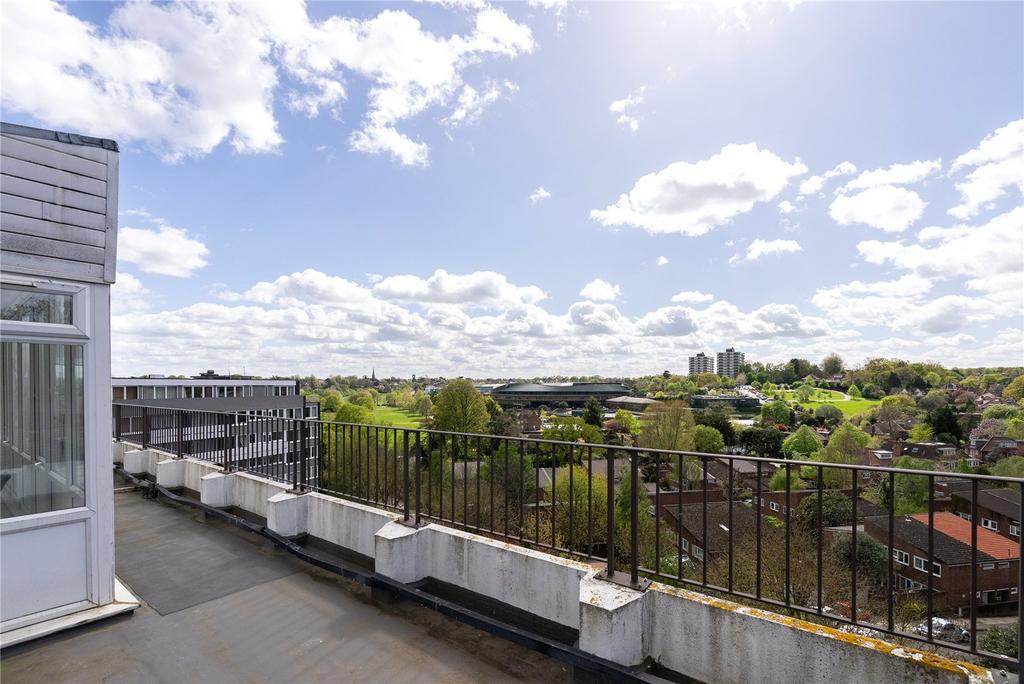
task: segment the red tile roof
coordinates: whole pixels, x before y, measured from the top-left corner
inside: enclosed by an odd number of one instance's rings
[[[978,550],[996,559],[1015,559],[1019,557],[1019,546],[1018,542],[1002,536],[992,531],[978,526],[977,531],[977,542]],[[954,539],[967,546],[971,546],[971,529],[972,523],[951,512],[934,512],[934,519],[935,530]],[[915,520],[928,524],[928,513],[912,515]]]

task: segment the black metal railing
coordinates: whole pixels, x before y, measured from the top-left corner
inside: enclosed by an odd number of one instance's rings
[[[359,424],[275,416],[261,412],[221,413],[114,403],[113,435],[116,439],[208,461],[289,484],[295,491],[317,491],[396,511],[410,524],[431,522],[476,532],[504,541],[599,563],[605,577],[638,587],[649,579],[719,593],[788,613],[835,622],[856,633],[895,636],[981,657],[992,664],[1017,669],[1018,658],[981,649],[978,642],[980,612],[1015,616],[1020,646],[1024,570],[1021,561],[1023,479],[804,460],[789,460]],[[979,493],[992,490],[1014,511],[1003,523],[979,515]]]

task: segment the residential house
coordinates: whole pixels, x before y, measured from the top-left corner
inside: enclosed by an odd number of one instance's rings
[[[973,489],[969,488],[951,493],[951,510],[965,520],[971,521],[976,513],[981,527],[1016,540],[1020,539],[1021,496],[1019,487],[1004,487],[978,490],[977,505],[973,506]]]
[[[712,558],[728,553],[730,533],[733,537],[734,548],[748,548],[750,543],[746,540],[753,535],[755,528],[754,514],[749,506],[741,502],[733,501],[721,501],[707,503],[705,520],[705,505],[701,503],[665,506],[665,521],[680,537],[679,542],[682,552],[698,562],[703,562],[706,556]],[[704,541],[705,524],[707,532],[707,542]],[[730,527],[730,507],[732,514],[732,527]]]
[[[971,602],[972,523],[951,512],[934,513],[934,533],[932,537],[932,553],[929,559],[929,517],[927,513],[897,517],[893,522],[894,536],[890,551],[893,555],[897,586],[901,591],[927,590],[930,574],[937,607],[956,610],[959,615],[969,614]],[[979,612],[1000,612],[1013,609],[1017,603],[1020,554],[1018,541],[1000,535],[990,530],[978,527],[977,532],[977,586],[975,602]],[[889,517],[883,515],[865,518],[864,531],[883,545],[889,546],[888,533]]]

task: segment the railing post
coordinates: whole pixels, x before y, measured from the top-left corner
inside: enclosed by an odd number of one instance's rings
[[[231,414],[231,433],[229,438],[233,457],[233,470],[240,470],[239,461],[239,450],[240,452],[238,434],[238,415],[236,411]]]
[[[303,491],[309,487],[308,473],[308,462],[309,458],[307,444],[307,426],[304,420],[298,421],[300,433],[301,471],[301,487]]]
[[[639,578],[638,573],[639,562],[638,555],[638,495],[639,479],[638,475],[639,467],[639,452],[632,452],[630,458],[631,471],[630,476],[631,489],[630,494],[630,533],[631,555],[630,581],[633,586],[638,585]]]
[[[298,465],[294,451],[292,447],[294,438],[290,439],[288,433],[291,431],[286,422],[285,437],[284,441],[287,447],[287,455],[291,460],[292,490],[296,492],[300,491],[298,473]],[[291,424],[290,428],[294,428],[295,424],[294,419],[288,419]]]
[[[418,527],[421,521],[421,457],[422,449],[420,432],[416,430],[415,460],[415,523]]]
[[[607,566],[606,574],[608,579],[614,578],[615,570],[615,500],[614,479],[615,449],[609,449],[606,457],[607,471]]]
[[[149,443],[150,431],[149,412],[149,408],[144,406],[142,409],[143,426],[142,435],[142,448],[144,449],[148,448]]]
[[[115,419],[114,432],[116,439],[120,442],[122,438],[122,423],[123,405],[117,403],[114,407]]]
[[[408,430],[403,430],[403,517],[404,521],[408,522],[410,518],[409,475],[410,474],[409,463],[409,437]]]
[[[179,409],[176,412],[176,441],[177,443],[176,454],[178,458],[182,458],[183,454],[183,423],[185,416],[183,410]]]
[[[223,453],[222,466],[224,472],[231,472],[231,457],[230,450],[227,439],[227,419],[225,414],[217,413],[215,423],[217,428],[217,443]]]

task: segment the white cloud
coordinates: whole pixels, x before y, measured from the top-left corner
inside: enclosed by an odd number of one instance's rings
[[[669,263],[669,259],[667,257],[663,256],[658,256],[656,261],[656,265],[660,267],[660,266],[664,266],[668,264]]]
[[[614,114],[618,115],[616,123],[627,126],[632,132],[636,132],[639,127],[640,119],[631,113],[636,107],[643,103],[646,86],[641,86],[626,97],[612,102],[609,106],[609,111]]]
[[[759,149],[756,143],[726,145],[718,154],[696,163],[676,162],[657,172],[641,177],[629,192],[621,195],[616,203],[590,212],[590,217],[605,226],[632,226],[654,233],[680,233],[688,235],[700,235],[729,222],[733,217],[750,211],[755,203],[773,200],[793,178],[806,172],[806,168],[798,159],[791,163],[766,150]]]
[[[206,266],[209,250],[203,242],[191,236],[187,230],[176,228],[166,224],[160,219],[150,219],[157,224],[157,230],[129,227],[121,227],[118,231],[118,261],[136,264],[143,272],[179,277],[190,277],[194,271]]]
[[[840,195],[830,204],[829,212],[832,218],[841,225],[861,223],[890,232],[902,232],[922,216],[925,204],[916,192],[891,185],[883,185],[870,188],[853,195]]]
[[[799,194],[801,197],[818,193],[823,189],[825,184],[829,179],[840,176],[856,174],[857,169],[855,165],[848,161],[844,161],[833,168],[821,175],[812,176],[802,181],[799,187]]]
[[[144,311],[150,307],[152,293],[146,289],[138,278],[128,273],[118,272],[110,291],[111,309],[114,314],[138,312]]]
[[[681,306],[671,306],[658,309],[643,316],[636,322],[637,329],[642,335],[655,336],[678,336],[689,335],[697,331],[698,326],[693,309]]]
[[[615,305],[608,303],[597,303],[589,301],[575,303],[571,305],[568,314],[569,321],[581,332],[592,334],[604,334],[627,333],[631,331],[632,326],[629,320],[621,314]]]
[[[787,200],[784,200],[778,204],[779,211],[783,214],[789,214],[795,211],[796,207],[792,203]]]
[[[548,199],[553,195],[542,186],[539,186],[534,192],[529,195],[529,200],[532,204],[536,204],[541,201]]]
[[[734,263],[741,260],[746,261],[754,261],[766,255],[789,253],[793,253],[803,251],[801,246],[796,240],[789,240],[779,239],[767,241],[760,239],[756,239],[751,242],[742,258],[738,255],[734,256],[729,259],[730,263]]]
[[[864,172],[838,190],[841,193],[848,193],[883,186],[916,184],[941,169],[941,160],[930,160],[893,164],[884,169],[877,169]]]
[[[691,291],[682,291],[672,296],[671,301],[678,303],[697,303],[708,302],[714,299],[714,295],[713,294],[689,290]]]
[[[905,244],[901,242],[864,241],[857,244],[858,252],[870,263],[879,264],[888,263],[927,278],[941,279],[957,277],[966,278],[967,289],[988,293],[998,301],[1013,305],[1013,311],[1019,311],[1023,305],[1021,294],[1024,290],[1024,226],[1024,207],[1019,207],[998,216],[979,226],[956,226],[947,229],[931,227],[918,232],[918,244]]]
[[[399,131],[396,126],[432,107],[456,103],[446,122],[453,125],[471,121],[496,97],[490,87],[481,93],[464,83],[464,70],[487,57],[514,57],[531,52],[535,45],[529,28],[510,19],[501,9],[479,6],[470,32],[443,37],[423,29],[419,21],[402,10],[383,10],[365,20],[333,15],[319,21],[311,19],[302,3],[129,3],[114,9],[105,28],[74,17],[62,6],[46,0],[5,5],[2,39],[3,102],[6,109],[27,113],[48,126],[68,127],[123,140],[145,140],[163,151],[168,160],[207,154],[226,140],[237,152],[256,153],[276,151],[283,142],[274,113],[275,96],[284,75],[291,88],[279,96],[291,110],[314,117],[326,108],[336,115],[347,96],[345,81],[353,74],[369,80],[368,106],[360,126],[349,139],[350,149],[371,153],[388,153],[405,165],[427,165],[429,146]]]
[[[961,220],[970,219],[981,211],[991,207],[998,200],[1006,195],[1007,189],[1015,187],[1024,194],[1024,118],[996,130],[981,141],[977,147],[961,155],[954,161],[951,170],[954,174],[961,173],[968,169],[972,169],[955,184],[961,195],[961,203],[950,209],[948,213]]]
[[[518,86],[508,80],[502,84],[490,83],[482,93],[468,84],[464,85],[457,99],[456,105],[449,115],[443,119],[444,123],[454,127],[478,122],[485,108],[501,99],[506,93],[513,94],[518,91]]]
[[[377,297],[410,302],[452,304],[491,307],[518,304],[534,304],[546,298],[546,294],[537,286],[515,286],[502,274],[490,271],[479,271],[464,275],[451,274],[439,268],[427,280],[413,275],[396,275],[385,278],[374,285],[373,292]]]
[[[578,294],[590,300],[599,301],[608,301],[616,299],[621,295],[620,287],[598,278],[588,282]]]

